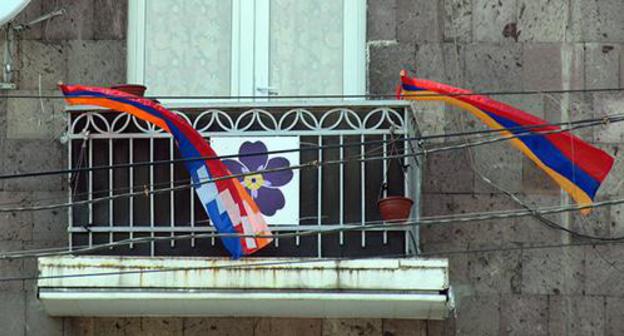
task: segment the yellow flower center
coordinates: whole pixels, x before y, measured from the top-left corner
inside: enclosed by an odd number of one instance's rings
[[[253,174],[255,175],[251,175],[245,176],[243,182],[245,186],[249,189],[254,191],[260,189],[264,184],[264,179],[262,175],[263,174]]]

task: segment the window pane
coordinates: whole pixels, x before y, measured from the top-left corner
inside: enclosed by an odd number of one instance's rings
[[[185,96],[194,95],[230,95],[232,19],[232,3],[227,0],[159,0],[146,2],[145,81],[149,95]]]
[[[305,0],[301,1],[285,0],[271,0],[270,19],[270,60],[269,69],[271,86],[275,87],[280,95],[295,95],[342,94],[343,90],[343,0]]]

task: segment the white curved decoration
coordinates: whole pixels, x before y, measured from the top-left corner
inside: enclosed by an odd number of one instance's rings
[[[225,133],[232,135],[280,136],[291,135],[333,135],[388,134],[390,126],[398,134],[404,134],[406,127],[405,118],[397,107],[388,106],[378,107],[356,112],[354,108],[329,106],[321,112],[301,107],[291,108],[280,114],[271,113],[270,109],[260,108],[251,108],[243,110],[240,114],[233,115],[223,110],[215,108],[207,109],[198,113],[188,113],[184,111],[172,111],[182,117],[205,137],[216,136]],[[170,134],[164,133],[162,129],[131,116],[121,114],[110,120],[102,116],[107,110],[94,110],[81,115],[72,121],[69,128],[71,138],[83,138],[82,133],[87,130],[94,134],[116,138],[143,137],[170,138]],[[127,131],[131,123],[136,127],[136,131]]]
[[[29,4],[30,0],[2,0],[0,3],[0,26],[5,24],[13,19],[17,15]]]

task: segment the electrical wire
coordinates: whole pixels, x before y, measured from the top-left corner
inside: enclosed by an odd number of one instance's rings
[[[556,222],[541,215],[534,213],[533,217],[539,222],[548,228],[565,232],[575,237],[584,239],[604,241],[615,241],[624,240],[624,236],[610,237],[605,237],[586,234],[568,228]],[[518,197],[503,187],[495,183],[489,178],[483,174],[480,170],[476,169],[473,155],[468,148],[468,152],[470,160],[470,167],[474,174],[480,178],[484,182],[505,195],[517,204],[526,209],[533,211],[533,208],[524,202]],[[569,124],[569,122],[562,122],[562,124]],[[463,117],[462,119],[462,132],[463,130]]]
[[[372,141],[349,142],[349,143],[325,145],[320,146],[316,145],[306,145],[306,147],[267,151],[235,154],[216,156],[204,156],[151,161],[136,162],[124,164],[108,165],[68,169],[32,172],[17,174],[10,174],[0,175],[0,180],[5,179],[9,179],[67,174],[82,172],[117,169],[142,167],[147,166],[164,165],[189,162],[218,160],[256,156],[261,155],[269,155],[282,154],[296,152],[301,152],[325,150],[352,147],[358,147],[364,145],[373,145],[390,143],[390,140],[370,140]],[[413,138],[404,138],[403,141],[418,140],[419,138],[415,137]],[[400,141],[396,139],[392,141]]]
[[[605,239],[610,241],[622,239],[620,238],[612,238],[598,237],[586,235],[585,234],[584,238],[591,239]],[[598,124],[602,124],[606,122],[612,122],[612,121],[604,118],[594,119],[601,122],[590,125],[580,125],[584,127],[593,126]],[[506,140],[512,138],[519,137],[518,135],[511,137],[504,137],[496,139],[488,140],[487,139],[486,143],[490,143],[496,141],[501,141]],[[433,149],[429,150],[430,153],[439,150],[448,150],[452,147],[442,147],[444,148]],[[472,145],[473,146],[481,143],[473,143],[471,144],[464,144],[460,146]],[[569,131],[573,128],[569,128],[567,129],[558,130],[556,131]],[[172,239],[169,237],[159,237],[169,240]],[[237,176],[232,176],[227,178],[233,178]],[[288,169],[293,169],[292,167],[288,167]],[[318,234],[316,231],[312,234]],[[494,131],[501,131],[499,130],[491,130]],[[536,125],[531,128],[537,127]],[[14,210],[7,210],[10,211],[16,211]],[[458,146],[452,146],[456,148]],[[620,121],[618,120],[612,120],[615,121]],[[569,124],[568,122],[564,124]],[[575,128],[580,128],[579,126]],[[197,235],[194,237],[197,238]],[[543,134],[545,133],[540,133]],[[209,183],[211,182],[206,182]],[[166,191],[168,190],[163,190]],[[579,233],[574,233],[577,234]]]
[[[0,175],[0,179],[7,179],[60,174],[73,173],[79,173],[83,171],[87,171],[106,170],[129,167],[135,167],[163,164],[168,164],[186,161],[236,157],[241,157],[254,155],[273,154],[307,150],[308,148],[302,149],[294,149],[275,151],[248,153],[244,153],[240,155],[230,155],[215,157],[187,158],[146,162],[139,162],[131,164],[100,166],[48,171],[32,172],[20,174],[6,175]],[[537,125],[529,127],[517,127],[501,129],[491,129],[480,131],[459,132],[451,135],[461,136],[471,134],[499,132],[503,130],[511,131],[518,130],[525,130],[527,134],[533,133],[533,129],[547,126],[564,125],[570,124],[577,125],[585,124],[588,127],[606,123],[619,122],[624,114],[615,114],[601,118],[586,119],[562,123]],[[363,144],[390,143],[391,140],[357,142],[334,145],[316,146],[308,150],[315,150],[337,148],[352,146],[359,146]],[[419,137],[395,139],[391,141],[404,141],[411,145],[411,140],[431,139],[445,136],[442,134]],[[109,190],[96,191],[74,194],[75,197],[87,196],[99,193],[108,192]],[[123,187],[112,189],[113,192],[130,190],[137,186],[132,187]],[[147,185],[150,187],[170,185],[170,181],[166,182],[158,183]],[[1,203],[0,205],[9,205],[22,203],[21,201]],[[175,184],[189,181],[188,179],[172,181]],[[431,149],[428,151],[423,151],[423,153],[435,153],[438,149]],[[56,200],[60,198],[56,197],[41,200]],[[515,133],[517,137],[524,133]],[[593,124],[586,124],[590,121]]]
[[[29,281],[74,278],[79,278],[103,276],[116,276],[132,274],[142,274],[187,271],[210,270],[233,269],[249,269],[274,266],[304,264],[328,262],[335,261],[344,261],[359,260],[375,258],[407,258],[429,256],[464,254],[501,252],[519,250],[527,250],[589,246],[614,245],[624,243],[624,241],[618,241],[616,242],[582,242],[562,244],[552,244],[510,247],[504,248],[488,248],[478,249],[425,252],[419,254],[409,253],[361,256],[357,257],[325,258],[310,258],[294,260],[289,260],[269,262],[260,262],[248,264],[240,264],[220,265],[201,267],[177,267],[156,269],[125,271],[102,272],[94,273],[81,273],[45,276],[37,275],[32,276],[10,277],[0,278],[0,282]]]
[[[602,241],[619,241],[624,240],[624,236],[609,237],[597,236],[579,232],[568,228],[554,221],[534,212],[533,208],[521,200],[515,195],[509,191],[495,183],[491,180],[473,168],[473,171],[486,183],[504,194],[517,204],[521,206],[525,209],[533,212],[533,217],[548,228],[565,232],[575,237],[584,239]]]
[[[548,228],[565,232],[575,237],[584,239],[604,241],[619,241],[624,239],[624,236],[612,237],[604,237],[586,234],[570,229],[543,216],[534,212],[533,217]],[[483,174],[480,170],[476,169],[473,155],[468,148],[468,152],[470,160],[470,166],[473,172],[484,182],[509,197],[512,201],[528,210],[534,210],[529,206],[518,197],[504,188],[495,183]],[[455,38],[455,54],[457,58],[457,62],[459,62],[459,54],[457,51],[457,42]],[[570,120],[566,122],[561,122],[561,124],[570,124]],[[463,132],[463,115],[461,121],[462,130]],[[549,97],[553,96],[549,94],[545,95]],[[600,257],[606,260],[601,254]],[[600,254],[597,250],[596,253]]]
[[[344,261],[359,260],[375,258],[403,258],[403,259],[415,257],[444,255],[482,253],[503,252],[508,251],[574,247],[581,246],[593,246],[623,244],[624,241],[608,242],[603,241],[601,242],[584,242],[560,244],[551,244],[524,246],[509,247],[505,248],[488,248],[478,249],[441,251],[420,253],[373,255],[353,257],[327,258],[309,258],[303,259],[252,263],[248,264],[238,264],[207,266],[203,267],[177,267],[153,269],[143,269],[127,271],[120,271],[89,273],[82,273],[42,276],[41,275],[0,278],[0,282],[29,281],[75,278],[95,277],[102,276],[116,276],[134,274],[143,274],[173,272],[186,271],[211,270],[234,269],[250,269],[275,266],[288,265],[318,263],[336,261]]]
[[[577,238],[602,241],[617,241],[624,240],[624,235],[613,237],[606,237],[586,234],[568,228],[558,223],[539,214],[534,213],[533,217],[540,223],[549,228],[567,233]],[[528,210],[533,211],[533,208],[524,202],[518,197],[503,187],[495,183],[489,178],[484,175],[481,171],[475,168],[474,164],[474,160],[471,153],[469,153],[471,161],[470,167],[475,174],[484,182],[502,193],[511,199],[515,203]],[[563,122],[560,124],[568,124],[571,122]]]
[[[84,253],[106,248],[132,244],[149,243],[155,241],[169,241],[206,238],[286,238],[333,234],[343,232],[364,231],[378,229],[403,229],[410,227],[444,225],[498,219],[506,219],[515,218],[562,213],[586,209],[592,209],[611,205],[624,204],[624,198],[599,202],[589,205],[576,205],[545,207],[527,210],[515,209],[456,215],[432,216],[402,223],[386,222],[380,220],[368,221],[364,225],[360,222],[345,223],[342,227],[322,230],[308,230],[304,232],[294,232],[266,235],[231,233],[218,233],[192,234],[172,236],[134,238],[77,249],[72,251],[68,249],[61,252],[47,251],[32,254],[26,253],[19,253],[25,251],[7,252],[0,254],[0,259],[17,259],[22,258]],[[620,240],[598,240],[604,242],[616,242]]]
[[[568,228],[558,223],[539,214],[534,213],[533,217],[547,227],[557,230],[565,232],[575,237],[585,239],[603,241],[617,241],[624,240],[624,236],[609,237],[597,236],[579,232]],[[504,194],[517,204],[530,211],[534,211],[534,209],[524,202],[511,192],[500,186],[475,170],[475,174],[478,174],[484,182],[493,187]]]
[[[208,270],[235,269],[249,269],[274,266],[304,264],[328,262],[335,261],[346,261],[367,259],[374,258],[405,258],[446,255],[501,252],[520,250],[528,250],[590,246],[614,245],[624,243],[624,241],[618,241],[616,242],[583,242],[560,244],[551,244],[507,247],[505,248],[491,248],[426,252],[416,254],[412,253],[404,254],[388,254],[351,257],[329,258],[309,258],[303,259],[252,263],[248,264],[240,264],[220,265],[201,267],[177,267],[145,270],[119,271],[91,273],[82,273],[44,276],[36,275],[32,276],[10,277],[0,278],[0,282],[26,281],[54,279],[79,278],[103,276],[116,276],[132,274],[143,274],[167,272]]]
[[[515,247],[504,249],[489,249],[454,251],[440,251],[432,253],[424,253],[420,255],[434,254],[477,253],[503,251],[514,249],[549,248],[588,245],[597,245],[618,244],[623,237],[608,238],[581,234],[579,237],[594,240],[600,240],[600,242],[591,242],[564,244],[556,244],[537,246],[529,246]],[[563,212],[565,208],[569,211],[576,211],[576,210],[624,203],[623,199],[595,203],[591,206],[561,207],[548,209],[543,211],[534,209],[526,209],[525,212],[519,211],[514,214],[509,212],[489,213],[489,216],[535,216],[536,213],[541,215],[551,213],[556,213]],[[571,90],[529,91],[490,92],[480,93],[457,94],[451,96],[494,95],[535,94],[542,94],[549,93],[553,94],[562,93],[612,92],[624,91],[620,88],[612,88],[610,89],[593,89]],[[393,93],[392,95],[334,95],[300,96],[280,96],[271,98],[283,99],[302,98],[316,99],[339,98],[368,98],[395,97]],[[232,96],[227,97],[221,96],[198,96],[188,97],[161,96],[159,97],[148,97],[148,98],[171,99],[181,98],[188,99],[228,99],[259,98],[255,97],[240,96],[236,97]],[[19,278],[0,278],[0,282],[19,280],[32,280],[43,279],[41,277]],[[465,148],[472,146],[495,142],[485,142],[465,144],[460,147],[456,146],[452,149]],[[252,267],[277,265],[274,263],[258,263],[253,265],[231,265],[234,266],[252,266]],[[35,98],[39,99],[45,97],[39,96],[4,96],[7,98]],[[500,142],[510,139],[519,137],[519,136],[498,138]],[[433,225],[425,220],[417,222],[420,225]],[[165,238],[162,240],[171,240],[173,237],[145,237],[148,238]],[[438,151],[451,150],[450,146],[439,148]],[[352,260],[358,258],[335,258],[334,260]],[[324,262],[333,260],[328,258],[317,260]],[[61,96],[50,96],[46,98],[65,98]],[[140,273],[147,273],[154,270],[141,270]],[[595,119],[603,121],[597,124],[604,124],[605,118]],[[499,132],[503,130],[487,130],[487,132]],[[435,152],[436,148],[427,150],[428,153]],[[579,235],[575,231],[569,231],[570,234]],[[471,133],[472,134],[483,133],[479,130]],[[57,174],[66,174],[71,172],[65,171]],[[234,178],[239,176],[232,175],[226,178]],[[112,272],[108,274],[122,274],[119,272]],[[192,238],[198,238],[199,234],[195,234]],[[464,218],[459,222],[468,221],[468,219]],[[107,275],[102,273],[92,274],[93,275]],[[483,219],[476,219],[478,216],[470,220],[485,220]],[[430,96],[443,96],[438,94],[433,94]],[[104,167],[100,169],[111,169],[111,167]],[[353,229],[365,229],[361,226]],[[310,259],[301,262],[313,262]],[[176,269],[167,269],[163,271],[172,271]],[[511,217],[493,217],[496,218],[513,218]],[[398,257],[405,257],[405,254],[398,255]],[[446,217],[435,217],[441,220]],[[378,257],[395,257],[394,256],[380,256]],[[240,268],[238,267],[223,267],[226,268]],[[317,165],[324,164],[317,161]],[[382,227],[389,227],[386,223]],[[317,231],[310,234],[319,234]],[[78,276],[85,276],[85,274],[75,275]],[[256,152],[250,155],[258,155]],[[460,220],[459,216],[454,220]],[[288,261],[290,265],[294,261]],[[99,167],[88,167],[91,169]],[[215,181],[208,181],[207,183],[211,183]],[[571,124],[568,122],[561,124]],[[572,129],[568,129],[564,131],[569,131]],[[345,228],[346,231],[351,228]],[[184,268],[185,271],[190,268]],[[0,176],[1,179],[6,177]],[[536,128],[536,125],[531,128]],[[199,160],[199,157],[194,160]],[[155,164],[155,161],[150,164]],[[294,169],[290,167],[287,169]],[[168,191],[167,189],[162,191]],[[562,228],[568,230],[567,228]]]
[[[498,247],[475,249],[464,249],[454,250],[438,251],[424,252],[417,255],[422,256],[450,255],[463,254],[485,253],[515,251],[520,250],[532,250],[556,248],[561,248],[583,246],[596,246],[615,245],[624,244],[624,241],[620,240],[621,241],[589,241],[569,243],[534,245],[523,245],[507,247]]]
[[[96,194],[125,191],[136,189],[137,187],[141,187],[145,188],[150,187],[168,186],[172,184],[177,185],[175,184],[188,183],[190,178],[185,178],[176,180],[149,184],[112,188],[114,189],[104,189],[88,192],[76,193],[76,188],[73,189],[72,196],[74,198],[88,197]],[[377,154],[383,149],[383,145],[375,147],[364,152],[364,156],[371,154]],[[71,186],[81,171],[87,171],[92,169],[75,169],[76,175],[73,175],[71,181],[69,182]],[[241,157],[252,155],[260,155],[272,153],[271,151],[265,152],[245,153],[238,156]],[[59,173],[57,171],[35,172],[35,174],[42,175],[50,175]],[[12,202],[0,203],[1,206],[21,204],[25,201],[14,201]],[[55,197],[39,199],[39,201],[65,199],[67,198],[65,196],[61,197]],[[102,169],[110,170],[113,166],[99,166],[94,168],[102,167]],[[84,146],[80,153],[79,163],[81,161],[84,153]],[[384,143],[392,144],[395,141],[399,141],[399,139],[395,139],[391,141],[384,141]],[[27,173],[23,175],[30,175],[31,177],[32,173]],[[16,175],[6,175],[10,178]],[[23,176],[17,176],[16,178],[21,177],[25,177]],[[149,165],[149,162],[144,162],[148,165]],[[158,161],[151,161],[157,163]],[[194,157],[192,160],[196,160]]]
[[[242,238],[246,237],[283,239],[286,238],[310,236],[321,234],[330,234],[348,231],[354,231],[380,229],[393,229],[391,228],[403,229],[411,225],[420,225],[418,222],[410,221],[403,223],[395,223],[378,220],[372,220],[372,221],[344,223],[340,228],[329,229],[307,230],[304,233],[294,229],[292,233],[276,233],[264,236],[253,234],[227,233],[194,233],[183,235],[152,237],[131,238],[103,244],[82,246],[76,246],[71,249],[64,247],[22,251],[6,252],[0,255],[0,259],[17,259],[27,257],[37,257],[54,255],[73,254],[78,254],[108,248],[133,244],[150,243],[156,241],[172,241],[192,239],[213,238],[229,238],[233,237]],[[202,221],[197,221],[196,224],[209,223],[209,219]],[[52,252],[62,251],[61,254]],[[292,224],[293,227],[300,224]]]
[[[140,187],[146,188],[151,187],[168,186],[172,184],[176,185],[177,184],[189,183],[189,178],[187,178],[170,181],[155,183],[130,186],[113,188],[114,189],[103,189],[87,192],[76,193],[75,187],[72,193],[72,197],[75,198],[87,197],[103,193],[126,191],[136,189]],[[380,153],[384,146],[378,146],[364,152],[364,157],[370,154],[376,154]],[[1,206],[21,204],[25,201],[14,201],[12,202],[0,203]],[[68,197],[64,196],[62,197],[54,197],[39,199],[39,201],[65,199]],[[251,154],[255,155],[261,155],[270,152],[258,152]],[[72,178],[73,182],[77,178]],[[390,140],[388,144],[393,143]],[[248,155],[240,155],[244,157]],[[398,142],[398,139],[393,140]],[[73,184],[70,180],[70,185]],[[103,168],[108,166],[102,166]],[[80,174],[80,171],[76,172]],[[73,176],[79,176],[77,174]]]
[[[534,213],[533,217],[537,220],[542,224],[549,228],[567,233],[574,237],[584,239],[596,241],[620,241],[624,240],[624,235],[622,236],[608,237],[592,235],[576,231],[566,227],[554,221],[534,212],[534,208],[531,207],[521,200],[515,195],[501,187],[495,184],[491,180],[485,181],[509,197],[513,201],[529,211],[533,211]]]
[[[521,217],[528,216],[551,214],[624,203],[624,198],[594,203],[593,205],[543,208],[529,211],[527,210],[522,211],[514,210],[465,215],[440,216],[432,217],[428,219],[415,221],[408,224],[389,224],[402,226],[409,225],[438,225],[452,223],[459,223],[471,221]],[[211,267],[176,268],[114,272],[94,273],[86,273],[52,276],[38,276],[18,277],[0,278],[0,282],[49,279],[56,278],[70,278],[95,276],[116,275],[143,273],[180,271],[206,269],[214,269],[222,266],[209,266]],[[552,245],[528,246],[505,248],[494,248],[474,250],[450,251],[441,251],[419,254],[421,256],[429,254],[433,255],[438,254],[475,253],[481,253],[519,249],[526,249],[549,248],[586,245],[594,245],[617,244],[622,243],[622,241],[601,241],[597,242],[592,242]],[[254,267],[275,265],[275,263],[265,264],[256,263],[258,264],[228,265],[223,265],[224,268]],[[297,261],[284,261],[289,264],[298,263],[305,263],[319,261],[329,261],[333,259],[323,258],[321,259],[308,259]],[[344,231],[349,230],[360,230],[373,228],[370,226],[363,226],[359,225],[358,227],[340,229]],[[413,254],[399,254],[392,257],[404,257],[417,256]],[[154,239],[171,240],[173,237],[153,237]],[[353,260],[357,258],[343,258],[340,260]],[[306,232],[297,234],[319,234],[315,232],[311,233]],[[214,234],[214,236],[224,236],[224,234]],[[10,258],[11,256],[6,254],[2,257]],[[238,236],[257,236],[255,235],[235,235]],[[384,227],[388,227],[388,224],[380,224]],[[370,258],[373,256],[367,256],[364,258]],[[17,257],[13,253],[12,257]]]
[[[172,184],[182,184],[180,187],[184,186],[184,189],[193,187],[197,184],[189,183],[189,178],[188,178],[171,181],[138,185],[102,190],[72,194],[73,198],[78,198],[92,196],[97,194],[121,191],[134,190],[142,187],[144,189],[162,186],[168,186]],[[275,172],[296,169],[301,169],[301,167],[290,166],[288,167],[276,168],[273,170],[265,170],[254,172],[257,173],[262,173]],[[364,156],[379,153],[384,146],[380,146],[371,149],[364,152]],[[155,190],[153,193],[157,193],[175,190],[179,189],[163,188]],[[6,205],[23,204],[24,201],[17,201],[13,202],[3,203],[1,205]],[[122,198],[129,197],[133,197],[133,195],[125,194],[118,194],[114,196],[122,196]],[[229,175],[222,178],[223,179],[235,178],[238,176]],[[244,174],[238,174],[242,177],[252,174],[252,172]],[[59,197],[49,198],[42,200],[57,200]],[[199,185],[206,183],[212,183],[209,181],[200,181]],[[353,158],[362,157],[359,153]],[[347,158],[342,160],[346,162],[350,160]],[[338,164],[339,162],[334,163],[323,163],[326,164]],[[143,192],[136,192],[142,195],[146,194]],[[61,198],[65,199],[67,197],[64,196]],[[380,158],[379,156],[372,159]],[[43,210],[50,210],[48,209],[40,209]],[[107,200],[106,198],[101,201]],[[85,204],[90,204],[89,202]]]
[[[207,95],[203,96],[199,95],[195,96],[151,96],[139,97],[147,99],[176,99],[199,100],[238,100],[243,99],[252,101],[243,103],[256,103],[252,100],[259,99],[268,99],[272,100],[291,99],[346,99],[348,98],[395,99],[397,96],[396,92],[385,94],[354,94],[350,95],[338,94],[316,95],[289,95],[265,97],[261,96],[257,96]],[[495,91],[473,92],[449,94],[439,94],[435,93],[427,94],[419,94],[419,97],[436,97],[443,96],[450,97],[483,95],[487,96],[506,95],[531,95],[577,93],[600,93],[619,92],[624,91],[624,88],[595,88],[597,89],[539,90],[513,91]],[[49,95],[45,96],[31,95],[5,95],[4,98],[21,99],[37,99],[41,98],[52,99],[65,99],[66,97],[62,95]],[[87,95],[82,96],[72,96],[72,98],[95,99],[107,98],[107,96],[95,97]],[[409,97],[409,94],[404,95]]]
[[[5,179],[57,174],[64,174],[76,172],[98,170],[106,170],[132,167],[175,163],[189,161],[223,159],[250,156],[287,153],[291,152],[312,151],[316,151],[322,149],[330,149],[355,146],[378,144],[395,141],[409,141],[424,140],[439,137],[436,135],[433,136],[413,137],[406,137],[398,139],[388,140],[379,140],[330,145],[314,146],[304,148],[288,149],[272,151],[248,153],[218,156],[208,157],[182,158],[178,159],[143,162],[138,162],[130,164],[99,166],[67,170],[49,171],[33,172],[21,174],[7,175],[0,175],[0,179]],[[534,129],[559,124],[546,124],[527,127],[522,127],[506,128],[458,133],[454,134],[455,135],[498,132],[503,131],[512,131],[516,135],[512,137],[501,138],[503,140],[525,136],[551,134],[571,131],[577,129],[624,121],[624,114],[617,114],[611,116],[581,120],[574,122],[561,123],[561,125],[571,124],[576,126],[554,130],[542,131],[535,131]],[[429,149],[429,153],[436,151],[436,149]],[[514,132],[516,130],[525,130],[520,133]]]
[[[332,234],[343,232],[364,231],[378,229],[384,229],[400,231],[404,231],[406,226],[413,222],[399,223],[391,223],[380,220],[372,221],[345,223],[339,228],[308,230],[302,230],[292,229],[293,232],[281,233],[274,233],[270,235],[263,235],[232,233],[194,233],[182,235],[130,238],[102,244],[75,246],[71,249],[65,247],[31,250],[7,252],[0,254],[0,260],[5,259],[16,259],[36,257],[82,254],[99,250],[134,244],[141,244],[162,241],[167,242],[194,239],[223,238],[248,238],[252,237],[257,238],[269,238],[280,239],[302,237]],[[318,225],[305,225],[309,227]],[[205,223],[210,223],[206,219]]]
[[[228,179],[243,177],[260,173],[269,173],[290,170],[310,168],[328,165],[342,164],[352,162],[366,162],[382,160],[398,159],[424,155],[428,155],[432,153],[454,150],[473,147],[524,137],[567,132],[578,129],[596,126],[604,122],[597,122],[593,124],[580,125],[548,131],[532,132],[527,134],[506,136],[456,145],[438,147],[430,149],[426,149],[420,152],[388,156],[383,156],[355,159],[330,160],[326,161],[313,160],[306,163],[292,166],[238,174],[233,174],[217,178],[198,181],[194,183],[165,188],[154,190],[148,190],[146,185],[144,191],[119,194],[97,198],[89,200],[80,200],[72,202],[39,206],[6,208],[0,208],[0,213],[48,210],[72,207],[79,205],[93,204],[106,201],[143,195],[147,196],[160,193],[188,189],[194,186],[206,184]],[[624,118],[619,118],[617,122],[624,120]]]
[[[308,146],[301,148],[296,148],[268,151],[215,156],[207,156],[151,161],[138,162],[123,164],[104,165],[92,167],[88,167],[43,171],[0,175],[0,180],[7,179],[34,177],[82,172],[150,166],[163,165],[188,162],[204,160],[218,160],[251,156],[282,154],[294,152],[298,152],[315,151],[327,149],[335,149],[353,147],[364,145],[370,145],[383,144],[391,140],[371,140],[365,141],[317,146]],[[424,141],[434,139],[458,137],[464,137],[468,135],[478,135],[495,133],[499,133],[505,131],[516,133],[520,131],[527,134],[534,133],[542,128],[557,126],[575,125],[592,123],[592,125],[596,125],[621,122],[624,117],[624,113],[619,113],[596,118],[581,119],[569,122],[549,123],[527,126],[518,126],[507,128],[501,128],[471,131],[430,135],[413,137],[404,137],[396,141]]]

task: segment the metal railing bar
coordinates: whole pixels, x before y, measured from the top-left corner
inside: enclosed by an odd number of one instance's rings
[[[359,135],[364,133],[373,135],[376,134],[387,134],[389,130],[385,129],[374,130],[368,129],[362,129],[358,130],[320,130],[298,131],[289,130],[277,131],[229,131],[205,133],[200,133],[204,137],[239,137],[242,135],[260,137],[279,137],[306,136],[331,135],[335,136],[342,135]],[[140,133],[102,133],[100,134],[90,134],[89,137],[95,139],[107,139],[111,138],[118,139],[136,138],[141,139],[168,139],[172,137],[167,133],[156,133],[152,134]],[[84,138],[78,133],[70,133],[67,138],[74,140]],[[396,132],[399,136],[403,132]]]
[[[168,227],[170,226],[156,226],[153,228],[149,226],[135,226],[131,227],[127,226],[116,226],[112,228],[95,226],[88,229],[81,227],[74,227],[68,230],[73,233],[107,233],[111,232],[120,233],[127,233],[131,232],[136,233],[194,233],[217,232],[212,226],[191,227],[185,226]],[[302,232],[334,230],[342,228],[349,228],[362,227],[362,224],[342,224],[336,223],[334,224],[323,224],[320,229],[317,225],[286,225],[270,226],[271,231],[276,232]],[[408,230],[408,227],[402,228],[393,226],[391,229],[380,227],[367,228],[366,231],[389,231],[402,232]]]

